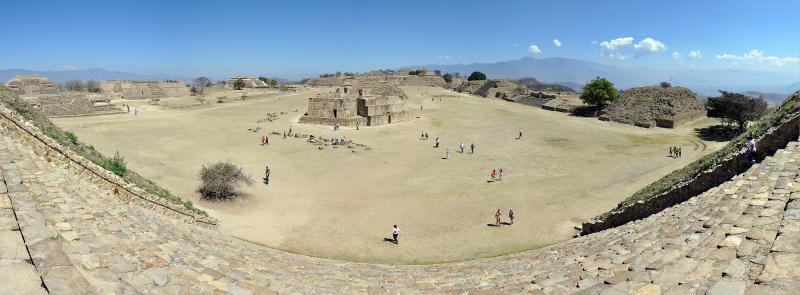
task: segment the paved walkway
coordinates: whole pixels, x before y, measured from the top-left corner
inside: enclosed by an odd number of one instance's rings
[[[230,237],[217,231],[184,223],[149,209],[127,204],[82,176],[34,154],[27,144],[7,133],[0,136],[0,213],[0,294],[20,293],[87,294],[171,294],[374,293],[440,293],[627,294],[783,294],[800,290],[800,182],[797,175],[800,146],[794,143],[732,180],[699,196],[643,220],[541,249],[500,257],[455,263],[421,266],[363,264],[314,258],[275,250]]]

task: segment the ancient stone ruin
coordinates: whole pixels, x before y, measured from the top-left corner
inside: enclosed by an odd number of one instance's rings
[[[101,83],[101,88],[103,93],[114,95],[118,96],[123,99],[145,99],[169,97],[187,96],[190,95],[190,90],[182,81],[174,80],[155,81],[153,80],[106,80]]]
[[[300,119],[301,123],[328,125],[351,126],[374,126],[395,123],[408,120],[411,116],[406,104],[407,96],[401,89],[393,85],[385,85],[375,88],[356,88],[351,85],[347,84],[332,92],[322,94],[309,98],[308,112]]]
[[[342,85],[348,83],[366,88],[380,87],[386,84],[401,86],[424,86],[443,87],[447,84],[441,76],[437,76],[433,71],[426,71],[418,75],[409,75],[408,71],[388,72],[373,71],[366,74],[354,75],[344,75],[315,78],[307,80],[306,85],[313,86],[328,86],[330,87]]]
[[[698,100],[690,89],[682,87],[670,87],[649,86],[631,88],[621,92],[617,100],[609,105],[601,119],[624,123],[647,128],[655,127],[674,128],[703,117],[707,113],[704,104]]]
[[[110,98],[106,95],[98,94],[76,93],[61,93],[59,94],[44,94],[22,97],[26,102],[49,117],[63,117],[93,115],[124,113],[124,111],[114,106],[110,102]]]
[[[48,79],[48,78],[35,75],[18,75],[6,82],[6,87],[21,94],[31,95],[38,94],[54,94],[59,92],[57,85]]]
[[[225,86],[233,88],[234,83],[238,80],[242,80],[244,84],[242,88],[269,88],[269,86],[263,81],[259,79],[254,77],[242,76],[234,76],[224,82]]]

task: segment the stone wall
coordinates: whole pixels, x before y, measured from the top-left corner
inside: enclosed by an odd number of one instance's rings
[[[57,85],[48,79],[49,78],[33,75],[18,75],[6,82],[6,86],[11,90],[21,94],[55,94],[59,92]]]
[[[187,96],[191,94],[189,88],[180,81],[174,80],[157,81],[145,80],[106,80],[101,83],[101,89],[103,93],[117,95],[124,99],[142,99],[155,98],[172,97]]]
[[[15,112],[5,106],[0,106],[0,126],[5,132],[9,132],[29,143],[35,154],[46,158],[50,162],[55,162],[59,165],[85,177],[93,183],[106,189],[121,200],[127,203],[137,204],[142,207],[151,209],[164,214],[189,223],[194,223],[208,227],[215,227],[217,223],[216,219],[198,214],[180,204],[176,204],[158,196],[153,195],[90,161],[66,148],[51,138],[45,135],[32,123],[26,121]]]
[[[25,101],[49,117],[65,117],[125,113],[122,110],[114,106],[109,103],[109,98],[102,95],[82,93],[64,93],[60,94],[42,94],[30,97],[24,97]]]
[[[581,234],[584,235],[619,226],[632,221],[642,219],[684,201],[727,181],[736,175],[744,172],[751,166],[746,158],[746,152],[743,147],[739,152],[725,159],[709,170],[701,172],[698,176],[650,199],[638,202],[625,207],[616,209],[604,220],[591,220],[582,224]],[[762,159],[787,146],[790,141],[796,141],[800,135],[800,114],[785,120],[777,127],[773,127],[765,134],[756,140],[757,159]]]

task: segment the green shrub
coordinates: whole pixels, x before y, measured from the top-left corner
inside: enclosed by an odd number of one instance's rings
[[[74,133],[70,132],[65,132],[65,134],[67,138],[73,145],[77,145],[78,143],[77,137]]]
[[[120,152],[115,152],[115,155],[113,157],[106,160],[104,167],[108,170],[119,176],[124,176],[127,171],[126,164],[123,157],[118,153]]]

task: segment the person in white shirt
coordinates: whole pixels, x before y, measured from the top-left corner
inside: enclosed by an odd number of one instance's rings
[[[400,232],[399,227],[398,229],[397,225],[394,225],[392,229],[393,243],[398,244],[399,244],[398,237],[398,236]]]
[[[747,138],[748,140],[746,144],[747,150],[747,159],[750,164],[756,163],[755,162],[756,144],[754,139],[753,139],[752,135],[748,135]]]

